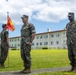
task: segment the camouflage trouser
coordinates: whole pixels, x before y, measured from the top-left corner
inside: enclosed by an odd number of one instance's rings
[[[21,43],[21,57],[23,61],[25,69],[26,68],[31,68],[31,57],[30,53],[31,49],[31,46],[25,43]]]
[[[72,44],[69,44],[68,47],[68,55],[70,62],[70,63],[72,66],[76,66],[76,46]]]
[[[0,45],[0,58],[1,56],[1,43]]]
[[[1,51],[0,56],[0,63],[3,64],[4,64],[5,61],[7,57],[8,53],[8,48],[9,50],[8,46],[4,45],[1,44],[1,49],[0,53]]]

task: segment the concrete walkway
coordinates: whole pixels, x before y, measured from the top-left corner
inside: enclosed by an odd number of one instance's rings
[[[57,68],[48,68],[44,69],[32,70],[33,71],[29,74],[26,74],[27,75],[38,74],[38,73],[49,72],[51,72],[62,71],[66,71],[70,69],[70,67],[61,67]],[[20,73],[18,72],[20,71],[12,71],[10,72],[0,72],[0,75],[25,75]]]

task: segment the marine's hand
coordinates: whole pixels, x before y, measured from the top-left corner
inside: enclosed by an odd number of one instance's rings
[[[31,41],[29,44],[30,45],[32,45]]]
[[[10,48],[10,45],[7,46]]]

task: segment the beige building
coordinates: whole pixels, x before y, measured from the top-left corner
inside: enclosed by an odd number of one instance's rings
[[[37,48],[38,49],[45,47],[52,48],[67,48],[66,41],[67,40],[66,37],[66,30],[60,30],[56,31],[51,31],[50,33],[50,31],[42,33],[40,33],[36,34],[36,36],[33,42],[32,47],[33,49]],[[10,43],[10,47],[11,47],[14,48],[12,47],[19,49],[20,49],[20,43],[21,37],[19,36],[17,37],[11,37],[9,41]]]

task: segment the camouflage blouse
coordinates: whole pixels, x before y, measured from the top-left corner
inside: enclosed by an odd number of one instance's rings
[[[23,25],[21,29],[21,42],[27,42],[25,43],[29,44],[31,37],[32,33],[36,32],[35,29],[34,25],[30,23],[26,24],[28,25]]]
[[[2,31],[0,35],[1,39],[1,44],[6,43],[7,45],[7,41],[6,37],[8,37],[8,31]]]

